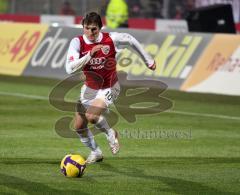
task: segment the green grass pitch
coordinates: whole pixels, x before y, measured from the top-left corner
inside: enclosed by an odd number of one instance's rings
[[[120,141],[121,145],[121,152],[116,156],[112,156],[104,135],[100,134],[95,137],[104,152],[104,162],[87,166],[84,176],[80,178],[65,178],[60,171],[60,161],[66,154],[76,153],[86,157],[89,152],[77,138],[64,138],[58,135],[54,129],[55,121],[64,116],[70,116],[74,114],[59,111],[49,104],[48,95],[57,81],[43,79],[0,76],[0,194],[240,194],[240,97],[217,95],[186,93],[168,90],[162,95],[174,101],[174,107],[167,112],[146,116],[137,116],[137,123],[128,123],[122,116],[116,126],[122,136]],[[77,98],[79,87],[76,87],[69,96]],[[158,136],[148,137],[146,135],[149,130],[155,132]]]

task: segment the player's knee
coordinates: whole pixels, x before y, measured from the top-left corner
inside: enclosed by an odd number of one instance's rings
[[[77,130],[85,128],[84,127],[84,123],[82,121],[76,120],[75,121],[73,125],[74,129]]]
[[[82,125],[78,123],[75,122],[74,125],[74,129],[76,130],[81,129]]]
[[[98,119],[98,116],[90,113],[86,113],[85,115],[87,120],[89,120],[87,121],[93,124],[97,124],[96,123]]]

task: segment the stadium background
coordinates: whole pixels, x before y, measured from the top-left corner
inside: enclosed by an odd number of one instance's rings
[[[97,135],[96,138],[104,150],[105,159],[103,163],[88,166],[84,177],[80,179],[68,180],[61,175],[59,167],[61,158],[69,153],[79,153],[86,157],[89,151],[83,147],[73,132],[64,130],[60,132],[56,126],[61,118],[66,117],[71,120],[74,112],[50,105],[49,98],[59,82],[68,77],[64,70],[65,53],[71,38],[82,31],[77,25],[86,11],[98,11],[104,18],[107,1],[70,1],[76,12],[75,16],[68,16],[58,15],[62,1],[48,0],[44,1],[10,0],[5,13],[1,14],[0,51],[0,122],[0,156],[0,192],[14,194],[41,194],[45,193],[70,194],[84,193],[89,194],[97,193],[102,194],[110,193],[115,194],[135,194],[139,192],[153,194],[238,194],[240,190],[238,183],[240,179],[239,174],[240,151],[239,146],[240,105],[239,48],[240,38],[238,34],[207,33],[198,32],[194,33],[188,32],[187,23],[183,15],[175,21],[178,9],[189,9],[185,1],[129,1],[129,17],[130,24],[128,29],[113,29],[115,31],[131,33],[142,43],[144,47],[156,60],[158,67],[155,73],[146,70],[143,64],[131,50],[125,50],[118,58],[118,70],[128,75],[129,82],[144,80],[146,85],[150,80],[162,86],[155,88],[149,83],[150,89],[159,90],[159,102],[161,106],[157,113],[151,110],[146,102],[133,102],[138,104],[140,109],[146,108],[147,115],[137,114],[137,108],[127,104],[117,105],[110,110],[117,115],[117,127],[121,136],[121,153],[116,157],[111,156],[104,135]],[[77,99],[81,85],[76,85],[67,94],[65,99],[73,103]],[[133,3],[139,4],[138,12],[132,11]],[[236,27],[238,22],[237,17],[238,13],[234,12],[234,16]],[[168,89],[163,92],[162,83],[167,85]],[[130,64],[123,64],[125,59],[130,59]],[[136,118],[135,122],[131,121],[128,117]],[[172,104],[164,105],[167,101]],[[152,25],[145,25],[146,21]],[[25,23],[16,23],[20,21]]]

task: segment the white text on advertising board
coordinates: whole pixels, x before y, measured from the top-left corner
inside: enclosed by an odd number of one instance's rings
[[[32,66],[37,67],[35,66],[40,66],[44,67],[50,64],[51,68],[59,68],[63,67],[64,64],[66,59],[66,52],[68,41],[68,39],[66,38],[59,38],[62,31],[62,30],[63,29],[59,28],[56,33],[54,37],[48,37],[43,40],[40,44],[33,56],[31,62]],[[61,54],[65,53],[64,54],[64,55]]]

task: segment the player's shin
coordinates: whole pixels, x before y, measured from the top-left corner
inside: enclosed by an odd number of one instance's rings
[[[96,124],[95,123],[95,127],[106,134],[107,138],[110,136],[111,136],[111,135],[114,131],[109,125],[105,117],[101,115],[98,120]]]
[[[102,116],[100,116],[99,119],[95,125],[95,127],[99,129],[106,134],[107,139],[108,141],[113,154],[117,154],[119,151],[120,147],[118,139],[118,133],[110,127],[106,119]]]
[[[80,139],[80,140],[85,146],[89,148],[93,151],[95,151],[98,147],[97,143],[95,142],[94,137],[91,131],[87,128],[86,129],[82,130],[84,129],[77,130],[77,134],[79,135]]]

